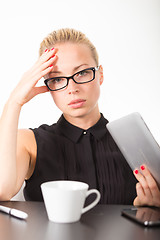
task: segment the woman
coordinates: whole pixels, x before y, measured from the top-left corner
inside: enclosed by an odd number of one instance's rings
[[[46,181],[64,179],[83,181],[88,183],[91,188],[97,188],[101,193],[101,203],[106,204],[110,203],[120,204],[149,205],[160,206],[160,192],[156,183],[146,166],[141,166],[141,170],[136,169],[133,174],[130,168],[106,128],[107,121],[99,111],[98,101],[100,93],[100,87],[103,82],[103,68],[99,64],[97,51],[91,42],[81,32],[70,29],[61,29],[50,34],[42,41],[40,49],[40,57],[33,67],[27,72],[26,72],[17,86],[11,94],[4,108],[0,123],[0,174],[1,178],[0,185],[0,200],[9,200],[18,192],[25,179],[26,183],[24,193],[26,200],[32,200],[39,201],[43,200],[41,195],[40,184]],[[38,128],[25,130],[18,130],[18,121],[20,112],[22,107],[35,96],[49,91],[56,105],[63,113],[57,123],[50,126],[44,124]],[[36,83],[44,76],[46,86],[36,87]]]

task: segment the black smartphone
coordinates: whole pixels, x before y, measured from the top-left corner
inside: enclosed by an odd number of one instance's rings
[[[159,226],[160,228],[160,208],[152,207],[130,207],[132,208],[124,209],[122,211],[122,215],[142,225],[146,227]]]

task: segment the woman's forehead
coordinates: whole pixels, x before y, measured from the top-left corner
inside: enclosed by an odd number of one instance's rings
[[[84,63],[84,64],[77,65],[77,66],[74,64],[73,64],[69,67],[67,67],[67,71],[71,70],[73,72],[70,74],[74,74],[76,72],[83,70],[83,69],[91,67],[90,64],[88,64]],[[64,68],[59,67],[59,69],[57,65],[55,65],[55,66],[51,72],[50,73],[50,74],[54,74],[59,75],[57,76],[64,75],[66,72],[62,69]]]
[[[55,71],[63,72],[67,72],[65,71],[71,69],[74,71],[81,68],[82,69],[89,66],[94,66],[95,64],[95,62],[92,56],[91,51],[88,46],[87,46],[84,44],[66,43],[62,43],[64,44],[59,44],[55,45],[55,47],[57,50],[57,54],[58,58],[56,62],[56,64],[54,68]]]
[[[55,45],[55,48],[58,49],[57,54],[58,56],[62,56],[66,55],[67,57],[71,56],[69,57],[92,57],[91,51],[89,47],[85,44],[71,43],[61,43],[63,44],[59,44]]]

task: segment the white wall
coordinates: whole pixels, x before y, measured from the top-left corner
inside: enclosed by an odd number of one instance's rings
[[[115,119],[122,116],[135,111],[140,112],[146,121],[156,139],[160,144],[160,108],[159,110],[160,96],[159,84],[160,76],[160,0],[93,0],[89,1],[83,0],[78,1],[72,0],[16,0],[6,0],[0,2],[0,28],[1,32],[0,36],[0,71],[1,75],[0,84],[0,114],[11,91],[19,81],[23,73],[36,61],[38,54],[39,44],[46,35],[55,29],[63,27],[72,27],[80,30],[87,34],[87,35],[97,47],[100,57],[100,62],[104,68],[105,81],[101,89],[100,109],[109,120]],[[59,118],[60,114],[59,110],[55,107],[49,94],[50,93],[46,93],[35,98],[24,107],[21,114],[19,125],[20,128],[36,127],[43,123],[51,124]]]

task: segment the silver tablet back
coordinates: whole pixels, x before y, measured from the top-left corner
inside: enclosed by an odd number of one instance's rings
[[[107,127],[112,136],[125,158],[132,169],[139,168],[141,164],[146,164],[152,174],[157,182],[158,182],[160,186],[160,148],[158,144],[149,130],[147,126],[139,113],[133,113],[114,121],[107,124]]]

